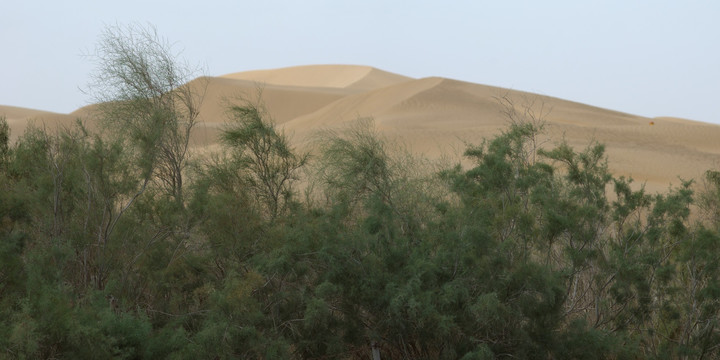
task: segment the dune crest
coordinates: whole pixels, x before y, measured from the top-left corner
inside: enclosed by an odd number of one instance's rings
[[[404,76],[384,71],[368,66],[346,65],[309,65],[275,69],[240,72],[219,76],[223,78],[252,81],[264,84],[303,87],[349,88],[359,90],[370,90],[391,85],[412,79]]]

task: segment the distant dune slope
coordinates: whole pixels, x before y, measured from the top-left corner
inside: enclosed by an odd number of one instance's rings
[[[529,109],[536,117],[544,119],[547,128],[542,142],[547,147],[564,140],[577,148],[586,147],[592,140],[606,144],[611,170],[618,175],[631,176],[641,183],[645,182],[650,191],[664,191],[670,183],[679,184],[678,177],[699,179],[705,170],[720,167],[720,126],[676,118],[646,118],[551,97],[437,77],[414,79],[365,66],[339,65],[314,65],[278,69],[241,72],[215,77],[201,77],[189,83],[197,92],[205,94],[200,117],[202,122],[196,129],[193,140],[196,146],[204,147],[216,144],[218,133],[227,120],[227,105],[244,100],[256,101],[259,91],[270,115],[278,125],[292,135],[293,140],[299,147],[308,147],[319,130],[341,128],[359,117],[373,117],[378,130],[391,141],[400,141],[414,151],[435,158],[449,152],[456,154],[463,151],[466,143],[480,143],[482,139],[499,133],[509,124],[498,99],[503,98],[511,101],[519,113]],[[0,105],[0,114],[7,117],[15,138],[33,121],[49,127],[70,125],[78,116],[93,125],[92,105],[66,115]]]
[[[0,115],[5,117],[10,127],[11,135],[11,141],[14,142],[21,135],[22,135],[30,125],[54,131],[59,128],[72,126],[78,117],[68,114],[62,114],[51,112],[24,108],[4,105],[0,105]]]

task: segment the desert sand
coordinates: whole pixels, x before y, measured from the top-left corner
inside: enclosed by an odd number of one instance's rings
[[[507,109],[497,99],[504,98],[510,100],[521,115],[528,108],[535,117],[544,121],[546,133],[541,142],[548,148],[564,140],[579,150],[594,141],[605,144],[610,168],[613,174],[631,177],[652,192],[666,190],[671,184],[678,185],[681,179],[701,179],[706,169],[720,169],[720,126],[677,118],[647,118],[541,95],[437,77],[415,79],[365,66],[339,65],[312,65],[278,69],[241,72],[215,77],[204,77],[193,80],[190,85],[205,89],[205,96],[200,115],[201,123],[196,129],[193,140],[197,148],[215,147],[218,132],[226,121],[225,110],[228,104],[242,98],[255,100],[262,91],[262,99],[274,122],[289,135],[298,147],[307,148],[318,130],[342,128],[360,117],[372,117],[379,132],[390,141],[401,143],[413,152],[432,158],[448,155],[457,157],[468,143],[478,144],[485,138],[495,135],[508,126]],[[92,105],[69,114],[60,114],[0,105],[0,116],[5,115],[10,125],[14,141],[32,121],[49,129],[71,125],[78,117],[93,127]]]

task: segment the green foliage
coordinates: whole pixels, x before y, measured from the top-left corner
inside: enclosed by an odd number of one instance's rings
[[[10,130],[5,116],[0,116],[0,172],[5,172],[6,170],[8,158],[10,154]]]
[[[720,171],[708,170],[705,174],[704,184],[705,188],[699,199],[698,204],[702,211],[703,216],[710,226],[720,226]]]
[[[231,122],[223,131],[221,138],[224,144],[234,152],[233,164],[242,175],[245,185],[251,188],[251,193],[265,208],[272,220],[286,209],[291,199],[293,182],[297,179],[297,170],[305,165],[308,159],[308,154],[296,155],[292,149],[286,136],[276,130],[263,107],[246,101],[242,106],[231,106],[229,112]]]
[[[388,146],[368,121],[360,121],[345,132],[324,132],[304,199],[297,194],[298,172],[309,163],[308,155],[296,154],[260,107],[248,104],[231,108],[232,119],[222,136],[228,151],[192,161],[181,204],[170,192],[151,156],[148,164],[138,163],[145,139],[127,147],[128,138],[96,135],[80,125],[53,133],[31,128],[4,151],[0,181],[0,358],[16,358],[229,359],[234,358],[275,359],[368,358],[377,350],[383,358],[461,359],[519,358],[539,359],[717,358],[720,354],[720,285],[719,181],[715,171],[709,171],[700,193],[690,180],[661,194],[649,194],[630,180],[610,175],[602,146],[596,143],[578,151],[563,143],[548,149],[540,148],[541,127],[534,123],[515,122],[500,135],[466,151],[472,167],[445,165],[440,173],[427,172],[427,163]]]

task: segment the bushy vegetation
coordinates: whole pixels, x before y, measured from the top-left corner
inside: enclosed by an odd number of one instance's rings
[[[2,136],[0,211],[0,313],[0,349],[6,358],[369,358],[374,347],[385,358],[712,358],[720,356],[717,324],[720,301],[718,255],[720,251],[720,186],[716,172],[709,171],[701,196],[695,196],[689,182],[656,196],[632,188],[630,180],[610,175],[600,143],[579,152],[562,143],[549,151],[529,146],[540,129],[530,123],[511,125],[504,133],[465,152],[475,165],[468,168],[457,165],[438,172],[419,171],[423,163],[405,154],[392,154],[367,122],[345,132],[324,134],[320,153],[311,161],[294,150],[258,109],[247,104],[233,108],[235,116],[224,134],[227,150],[217,156],[196,159],[188,170],[182,206],[164,184],[137,164],[133,148],[87,132],[82,126],[53,135],[36,129],[26,132],[15,145]],[[310,167],[307,175],[304,195],[294,186],[303,167]]]
[[[720,358],[720,265],[720,175],[710,170],[698,196],[688,181],[662,194],[648,194],[628,180],[610,175],[601,143],[578,151],[563,143],[546,149],[537,146],[541,129],[537,122],[514,122],[500,135],[466,150],[471,166],[449,164],[434,172],[425,161],[391,149],[366,121],[344,132],[324,133],[314,157],[296,152],[259,106],[247,103],[232,106],[221,153],[205,157],[187,157],[187,111],[153,97],[122,99],[106,116],[118,116],[142,129],[147,119],[164,124],[156,134],[128,126],[106,134],[93,134],[81,125],[53,134],[32,128],[11,145],[4,120],[0,125],[0,358],[16,358],[361,359],[379,355],[385,359],[661,359]],[[144,110],[135,118],[127,106],[132,99]]]

